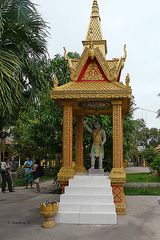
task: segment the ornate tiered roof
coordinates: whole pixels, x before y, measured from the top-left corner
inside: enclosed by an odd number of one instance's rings
[[[56,88],[54,92],[54,98],[57,99],[96,99],[101,99],[120,98],[130,98],[131,96],[130,91],[130,87],[126,87],[124,84],[116,82],[109,84],[105,81],[101,82],[97,81],[95,82],[89,81],[91,82],[70,82],[66,84]]]
[[[124,51],[123,56],[119,58],[115,58],[110,60],[106,59],[107,47],[106,40],[103,39],[101,28],[101,21],[99,13],[99,9],[97,0],[93,0],[93,2],[90,20],[86,37],[86,39],[82,42],[84,47],[83,53],[79,59],[69,59],[66,50],[64,56],[67,62],[68,60],[68,65],[70,72],[70,82],[61,86],[57,86],[51,91],[51,95],[52,99],[59,100],[68,100],[75,99],[78,103],[82,100],[86,99],[90,100],[109,99],[125,99],[125,103],[124,112],[127,112],[129,108],[129,104],[131,96],[131,88],[129,85],[129,75],[127,75],[125,84],[122,84],[120,81],[121,72],[124,66],[124,63],[127,57],[126,46],[124,46]]]

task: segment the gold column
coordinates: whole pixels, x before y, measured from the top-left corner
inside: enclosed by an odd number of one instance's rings
[[[116,210],[118,214],[124,214],[126,210],[126,206],[125,195],[123,190],[124,184],[126,181],[126,174],[124,170],[123,163],[123,136],[122,117],[122,101],[118,100],[116,100],[112,102],[113,108],[113,168],[110,174],[111,183],[112,185],[112,189],[114,197],[114,201],[116,206]]]
[[[73,119],[72,106],[70,105],[64,105],[63,108],[63,147],[63,165],[58,174],[58,181],[60,181],[62,185],[62,191],[64,187],[64,186],[68,185],[68,182],[71,177],[72,179],[75,173],[74,169],[72,167],[72,140],[73,126],[73,122],[72,124]]]
[[[122,112],[121,101],[115,101],[113,105],[113,168],[122,168],[123,166],[123,145],[122,128]]]
[[[75,168],[76,172],[86,172],[86,169],[84,168],[83,161],[83,117],[77,115],[76,118],[76,164]]]

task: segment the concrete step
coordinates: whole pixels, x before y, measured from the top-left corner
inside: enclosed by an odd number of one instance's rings
[[[58,215],[55,216],[55,221],[58,223],[78,224],[113,224],[117,224],[117,217],[116,213],[112,213],[108,212],[107,213],[97,212],[92,212],[94,213],[88,212],[83,213],[75,212],[59,212]]]
[[[87,212],[102,212],[100,213],[110,212],[115,213],[115,205],[113,203],[107,204],[85,204],[87,203],[81,204],[75,204],[71,203],[65,204],[67,203],[61,203],[59,207],[59,211],[62,212],[76,212],[78,211],[82,213]]]
[[[85,181],[71,179],[69,182],[69,186],[81,186],[92,187],[90,186],[97,187],[107,187],[111,186],[110,180],[108,179],[107,181],[107,179],[104,181],[99,181],[101,182],[97,181],[91,181],[93,182],[86,180],[87,181],[83,180]]]
[[[87,175],[89,174],[79,175],[78,174],[74,176],[74,179],[79,179],[83,180],[83,179],[87,180],[88,179],[92,180],[97,179],[95,180],[105,179],[103,180],[108,179],[109,179],[109,176],[103,175],[98,176],[100,175]]]
[[[117,224],[117,215],[115,210],[115,206],[113,198],[112,189],[108,176],[100,175],[101,176],[95,175],[77,175],[73,177],[75,178],[69,180],[69,186],[65,187],[65,191],[64,194],[61,194],[58,214],[56,215],[55,219],[58,223],[83,224]]]
[[[96,195],[70,195],[62,194],[60,197],[60,203],[68,203],[77,204],[75,203],[79,204],[84,203],[89,204],[93,204],[102,203],[100,204],[109,203],[113,203],[113,195],[102,194]]]
[[[77,194],[78,195],[95,195],[99,194],[101,195],[106,194],[110,195],[108,194],[112,194],[112,188],[110,187],[88,187],[76,186],[72,187],[74,186],[70,187],[72,186],[68,186],[66,187],[65,188],[65,194],[70,195],[70,194],[73,195]]]
[[[108,176],[88,176],[84,175],[83,177],[79,175],[75,175],[77,176],[74,176],[74,178],[69,180],[69,186],[88,186],[92,187],[90,186],[97,187],[104,187],[111,186],[110,182],[110,178],[109,180]]]

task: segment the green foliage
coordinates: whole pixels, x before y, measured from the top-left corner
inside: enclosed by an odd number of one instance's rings
[[[23,165],[19,167],[18,167],[17,171],[17,175],[18,179],[23,179],[24,177],[24,166]]]
[[[160,156],[158,153],[154,158],[152,163],[150,164],[150,168],[155,171],[156,171],[159,176],[160,174]]]
[[[52,167],[48,166],[44,168],[44,176],[47,176],[53,179],[57,179],[57,175],[59,171],[61,166],[60,165],[56,165],[58,166]]]
[[[145,149],[143,152],[143,155],[149,166],[151,165],[153,161],[157,154],[157,153],[154,148],[147,148],[149,149]]]
[[[135,139],[137,143],[138,146],[143,146],[148,147],[149,130],[146,126],[146,124],[144,120],[145,119],[139,119],[135,120]]]
[[[128,160],[130,157],[132,153],[137,147],[137,145],[135,141],[134,135],[135,127],[135,123],[131,116],[128,114],[123,120],[123,139],[124,155],[124,160]]]
[[[37,94],[40,90],[44,89],[46,85],[45,81],[45,77],[43,69],[44,63],[46,60],[46,46],[47,26],[37,11],[33,3],[29,0],[19,1],[21,0],[1,0],[0,3],[0,81],[1,85],[0,92],[0,108],[1,116],[0,114],[1,129],[10,123],[18,116],[19,109],[25,106],[29,99],[35,99],[35,93]]]
[[[18,156],[20,154],[23,160],[29,152],[34,158],[47,159],[54,159],[59,163],[61,159],[62,149],[62,110],[55,102],[51,100],[50,95],[50,89],[53,83],[52,80],[52,76],[56,75],[59,81],[60,85],[64,84],[69,81],[69,73],[66,62],[62,56],[56,55],[54,59],[48,62],[48,66],[44,69],[48,82],[48,87],[46,87],[46,90],[39,93],[38,98],[32,105],[29,105],[27,109],[21,111],[15,127],[13,130],[13,133],[15,137],[15,148]],[[71,54],[74,56],[74,53]]]
[[[155,128],[151,128],[150,130],[149,128],[149,136],[148,140],[149,144],[150,147],[154,147],[154,148],[158,146],[159,143],[160,145],[160,129]]]
[[[62,85],[69,82],[70,78],[70,76],[68,68],[67,63],[64,59],[64,57],[58,54],[50,61],[50,63],[48,67],[48,74],[49,72],[50,76],[52,76],[56,75],[57,79],[58,77],[59,85]],[[68,55],[71,58],[77,58],[80,56],[76,53],[69,52]]]
[[[23,178],[20,178],[16,179],[15,187],[16,185],[16,187],[19,186],[25,186],[26,184],[25,180]]]
[[[28,107],[27,111],[21,112],[18,119],[16,127],[12,130],[15,138],[15,148],[20,151],[18,154],[25,154],[21,156],[24,158],[26,157],[24,156],[30,153],[32,157],[41,159],[46,158],[50,158],[52,159],[55,154],[61,151],[61,138],[60,134],[61,130],[61,120],[59,124],[57,124],[57,120],[58,116],[61,119],[61,110],[57,108],[57,107],[51,100],[49,94],[41,95],[40,102],[40,106],[32,106]]]
[[[136,151],[137,147],[137,143],[135,139],[136,123],[134,119],[133,121],[133,112],[134,112],[136,108],[135,107],[134,97],[132,96],[131,100],[130,109],[129,113],[123,118],[123,140],[124,156],[124,160],[129,160],[129,158],[131,158],[133,152]]]
[[[126,174],[126,181],[129,182],[160,182],[160,176],[153,175],[152,173],[129,173],[131,174]]]
[[[142,195],[155,196],[159,196],[160,194],[160,188],[158,187],[150,188],[152,187],[134,188],[124,187],[125,196],[126,195],[134,196],[138,195]]]
[[[123,141],[124,145],[124,155],[125,159],[132,158],[135,156],[140,155],[140,152],[138,152],[138,146],[142,146],[148,149],[156,147],[160,142],[159,133],[160,135],[160,130],[153,128],[150,129],[146,127],[146,123],[145,123],[144,119],[141,119],[133,120],[132,116],[130,114],[128,115],[127,115],[124,121],[124,132],[124,137]],[[146,150],[146,153],[145,151],[141,154],[143,158],[143,154],[144,155],[146,160],[148,159],[148,163],[151,163],[149,162],[153,160],[151,159],[150,161],[148,154],[153,155],[154,150]]]

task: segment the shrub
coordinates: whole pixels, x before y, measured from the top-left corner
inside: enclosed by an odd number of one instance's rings
[[[160,155],[158,155],[152,160],[154,161],[150,164],[150,168],[154,171],[156,171],[159,176],[160,174]]]
[[[153,163],[154,159],[157,155],[157,153],[154,148],[148,148],[143,151],[143,155],[145,159],[147,162],[147,163],[149,166]]]

